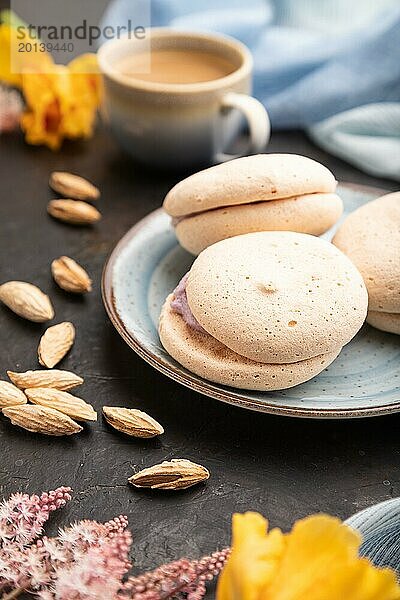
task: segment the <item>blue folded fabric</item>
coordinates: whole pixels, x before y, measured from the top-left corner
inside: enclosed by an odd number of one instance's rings
[[[305,128],[319,145],[371,174],[400,180],[400,8],[398,0],[323,0],[231,0],[193,0],[189,3],[178,0],[151,0],[151,26],[170,26],[183,29],[218,31],[238,38],[249,46],[254,56],[254,93],[266,106],[274,128]],[[114,0],[109,6],[103,20],[108,24],[116,25],[125,23],[132,10],[132,0]],[[150,0],[139,0],[136,4]]]
[[[374,176],[392,178],[400,181],[400,103],[379,103],[358,107],[331,117],[313,126],[310,130],[310,134],[313,140],[327,151],[340,157],[361,169]]]

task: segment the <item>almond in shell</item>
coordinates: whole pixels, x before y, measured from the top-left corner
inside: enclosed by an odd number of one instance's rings
[[[9,382],[0,380],[0,410],[6,407],[27,404],[27,399],[24,393],[18,388]]]
[[[62,256],[59,258],[54,260],[51,265],[52,274],[54,279],[59,286],[66,291],[74,293],[84,293],[92,291],[92,282],[86,271],[74,260],[66,256]]]
[[[57,365],[68,352],[71,348],[75,339],[75,329],[72,323],[68,322],[64,322],[48,328],[41,338],[38,349],[38,358],[41,365],[50,369]]]
[[[208,479],[210,475],[209,471],[204,467],[185,459],[172,459],[142,470],[129,478],[129,482],[136,487],[143,488],[170,490],[186,489]]]
[[[97,421],[97,414],[93,407],[82,399],[63,391],[47,388],[31,388],[24,391],[30,402],[34,404],[55,409],[75,420],[80,421]]]
[[[121,432],[134,437],[143,438],[151,438],[164,433],[163,427],[154,419],[144,412],[136,409],[103,406],[103,413],[106,420],[112,427]]]
[[[100,196],[100,192],[92,183],[80,176],[71,173],[60,171],[55,171],[50,175],[49,184],[52,189],[63,196],[77,200],[83,200],[96,201]]]
[[[85,202],[68,199],[50,200],[47,210],[49,214],[54,218],[69,224],[76,225],[91,225],[97,222],[101,219],[101,213],[93,206]]]
[[[32,370],[22,373],[7,371],[7,375],[14,384],[16,386],[21,389],[44,387],[48,388],[52,388],[64,391],[74,388],[82,384],[84,380],[79,376],[69,371],[52,369],[53,370]]]
[[[35,322],[44,322],[50,320],[54,317],[54,311],[49,297],[45,294],[36,286],[27,282],[17,281],[10,281],[0,285],[0,300],[16,314],[28,320]]]
[[[71,435],[82,431],[82,427],[75,422],[71,418],[60,412],[51,408],[25,404],[27,405],[8,407],[3,409],[3,414],[11,420],[11,423],[32,432],[53,436]]]

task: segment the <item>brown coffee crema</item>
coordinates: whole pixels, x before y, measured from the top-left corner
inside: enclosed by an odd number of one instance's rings
[[[151,53],[139,53],[124,57],[119,63],[117,67],[122,74],[137,80],[171,84],[187,84],[211,81],[227,76],[237,69],[235,65],[225,58],[215,53],[197,50],[177,49],[161,49],[151,51]],[[139,72],[146,69],[147,65],[151,65],[150,72]]]

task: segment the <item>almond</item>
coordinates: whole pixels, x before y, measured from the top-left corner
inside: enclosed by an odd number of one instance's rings
[[[9,281],[0,286],[0,300],[17,315],[34,322],[44,322],[50,320],[54,317],[54,310],[48,296],[42,292],[39,288],[32,284],[20,281]]]
[[[24,393],[18,388],[12,384],[8,382],[4,381],[0,381],[0,409],[11,406],[22,405],[27,403],[27,399]]]
[[[197,484],[208,479],[210,475],[209,471],[204,467],[185,459],[175,459],[170,461],[166,461],[141,471],[129,478],[129,482],[136,487],[145,488],[171,490],[185,489]]]
[[[34,404],[55,409],[64,414],[78,421],[97,421],[97,414],[93,407],[82,399],[74,396],[66,392],[54,389],[46,388],[29,388],[25,390],[26,397]]]
[[[155,420],[146,413],[136,409],[121,408],[104,406],[103,409],[103,413],[106,420],[109,424],[117,430],[128,435],[140,438],[151,438],[164,433],[163,427]]]
[[[80,385],[83,383],[83,379],[72,372],[61,370],[54,370],[32,370],[22,373],[7,371],[7,374],[10,379],[18,388],[22,389],[43,387],[61,390],[68,390]]]
[[[81,266],[72,259],[66,256],[62,256],[52,262],[51,267],[52,274],[54,279],[59,286],[66,291],[74,293],[84,293],[92,291],[92,282],[87,273]]]
[[[82,431],[82,427],[69,417],[54,409],[40,406],[25,405],[9,407],[3,409],[3,414],[10,419],[12,424],[19,426],[29,431],[54,436],[70,435]]]
[[[71,348],[75,339],[75,329],[72,323],[68,322],[64,322],[48,328],[41,338],[38,349],[38,358],[41,365],[50,369],[60,362],[61,360]]]
[[[53,200],[48,203],[48,213],[53,217],[64,222],[75,225],[90,225],[98,222],[101,218],[100,212],[93,206],[85,202],[68,199],[62,199],[58,200]]]
[[[96,201],[100,196],[100,192],[92,183],[80,176],[66,172],[57,171],[50,174],[49,184],[52,189],[63,196],[77,200],[85,200]]]

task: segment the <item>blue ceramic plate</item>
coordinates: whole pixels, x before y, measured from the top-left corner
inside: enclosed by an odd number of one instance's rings
[[[365,325],[355,339],[345,347],[332,365],[314,379],[288,390],[261,393],[234,389],[207,381],[186,370],[164,351],[160,343],[157,331],[157,323],[163,301],[193,262],[193,257],[178,245],[168,216],[160,209],[150,214],[131,229],[117,245],[107,263],[103,275],[103,297],[106,309],[114,325],[123,338],[140,356],[154,367],[177,382],[208,396],[238,406],[262,412],[304,417],[325,418],[346,418],[379,415],[395,412],[400,409],[400,337],[384,333]],[[386,191],[349,184],[341,184],[338,192],[344,200],[346,214]],[[324,236],[330,239],[333,233],[332,229]]]

